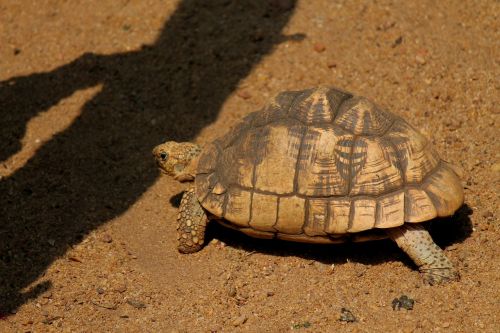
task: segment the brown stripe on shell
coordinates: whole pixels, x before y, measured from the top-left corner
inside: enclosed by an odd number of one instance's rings
[[[248,227],[250,218],[250,206],[252,199],[251,192],[240,189],[236,187],[231,187],[227,193],[227,203],[225,211],[224,218],[230,221],[240,227]]]
[[[351,177],[351,170],[352,154],[356,137],[348,134],[349,135],[343,135],[339,137],[335,145],[334,152],[335,150],[336,167],[344,181],[348,186],[345,192],[346,196],[350,190],[349,186]],[[356,156],[355,162],[359,162],[359,156]]]
[[[363,97],[356,96],[347,100],[341,105],[336,118],[335,119],[335,123],[350,132],[356,135],[381,135],[390,128],[394,120],[394,116],[391,114],[380,109],[379,107],[369,100]]]
[[[392,127],[390,131],[384,135],[383,139],[389,141],[394,148],[399,160],[399,164],[403,172],[405,183],[412,184],[417,184],[421,183],[425,176],[435,168],[439,162],[439,158],[436,152],[428,143],[427,139],[402,119],[398,119]]]
[[[327,88],[318,88],[313,91],[309,95],[303,96],[301,100],[297,100],[288,114],[298,120],[307,125],[331,123],[334,118],[334,114],[331,110],[335,110],[335,105],[331,106],[327,93],[330,90]]]
[[[277,195],[269,195],[265,194],[253,193],[252,202],[252,213],[251,220],[248,224],[253,228],[263,231],[269,231],[273,232],[276,230],[272,227],[276,224],[277,218]]]
[[[343,103],[353,97],[353,95],[348,92],[336,89],[330,88],[326,93],[334,119],[337,117],[339,109]]]
[[[360,137],[355,143],[351,158],[351,186],[350,195],[377,195],[389,192],[403,186],[402,174],[397,165],[398,163],[396,159],[394,149],[391,145],[385,144],[377,138]]]
[[[425,191],[419,188],[408,188],[405,192],[405,222],[416,223],[426,221],[435,218],[437,215],[437,211],[429,197],[425,192]]]
[[[328,220],[326,225],[325,230],[328,234],[341,234],[346,233],[349,227],[351,203],[351,199],[332,199],[328,202],[329,208]]]
[[[454,171],[447,167],[446,164],[442,163],[439,168],[428,177],[424,183],[423,188],[429,196],[437,211],[437,215],[441,217],[453,215],[458,208],[460,208],[464,201],[463,187],[460,180],[457,176]]]
[[[379,199],[377,203],[377,215],[375,225],[376,228],[387,228],[399,226],[405,223],[405,194],[403,190],[398,192],[392,193]]]
[[[303,195],[316,196],[322,196],[343,195],[347,194],[347,184],[346,177],[342,175],[338,168],[338,161],[344,157],[338,155],[338,149],[342,153],[346,150],[350,150],[350,147],[337,146],[339,138],[346,139],[332,125],[325,127],[308,127],[306,131],[300,152],[297,167],[297,192]]]
[[[328,214],[328,199],[311,199],[307,201],[308,208],[304,227],[304,233],[309,236],[326,235],[325,230]]]

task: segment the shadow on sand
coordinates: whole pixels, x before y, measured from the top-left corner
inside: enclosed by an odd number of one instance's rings
[[[262,57],[272,51],[274,45],[282,41],[281,31],[294,10],[294,1],[288,1],[289,8],[274,7],[269,0],[242,1],[212,0],[184,0],[169,19],[156,42],[137,51],[108,55],[85,54],[74,61],[49,72],[13,78],[0,83],[0,161],[5,160],[20,149],[20,140],[30,119],[81,89],[102,85],[102,90],[84,105],[80,115],[71,126],[42,146],[28,163],[12,175],[0,181],[0,313],[7,313],[50,287],[50,281],[28,288],[52,262],[96,227],[125,212],[153,183],[158,175],[150,154],[152,147],[166,139],[185,141],[193,139],[201,129],[215,120],[223,102]]]

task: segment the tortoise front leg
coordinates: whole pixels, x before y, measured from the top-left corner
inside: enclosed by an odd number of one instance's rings
[[[193,253],[199,251],[203,246],[206,226],[208,221],[208,218],[205,211],[200,204],[195,193],[194,187],[189,187],[184,193],[180,205],[177,220],[178,244],[178,251],[182,253]]]
[[[432,285],[459,280],[459,275],[450,260],[446,257],[444,253],[433,241],[427,230],[421,224],[411,224],[407,223],[399,227],[387,229],[389,235],[397,244],[415,263],[423,275],[424,281]]]

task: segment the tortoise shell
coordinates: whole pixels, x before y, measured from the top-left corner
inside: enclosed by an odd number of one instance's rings
[[[401,118],[380,108],[368,99],[335,89],[318,88],[301,91],[292,91],[279,94],[272,103],[262,110],[249,115],[226,135],[206,147],[201,154],[195,179],[196,193],[203,207],[229,227],[236,228],[254,237],[325,243],[345,241],[345,235],[358,235],[358,240],[375,238],[376,233],[363,231],[401,226],[404,222],[415,223],[426,221],[436,217],[452,215],[463,203],[463,190],[459,179],[452,166],[441,160],[426,138]]]

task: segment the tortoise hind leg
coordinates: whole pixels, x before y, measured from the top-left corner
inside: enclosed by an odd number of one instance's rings
[[[178,251],[182,253],[193,253],[199,251],[203,246],[206,226],[208,221],[208,218],[205,211],[200,204],[195,193],[194,187],[191,187],[184,192],[180,205],[177,220],[178,246]]]
[[[427,230],[421,224],[409,224],[407,223],[399,227],[387,229],[388,234],[397,244],[415,263],[423,275],[424,281],[432,285],[459,280],[459,275],[451,262],[444,253],[433,241]]]

